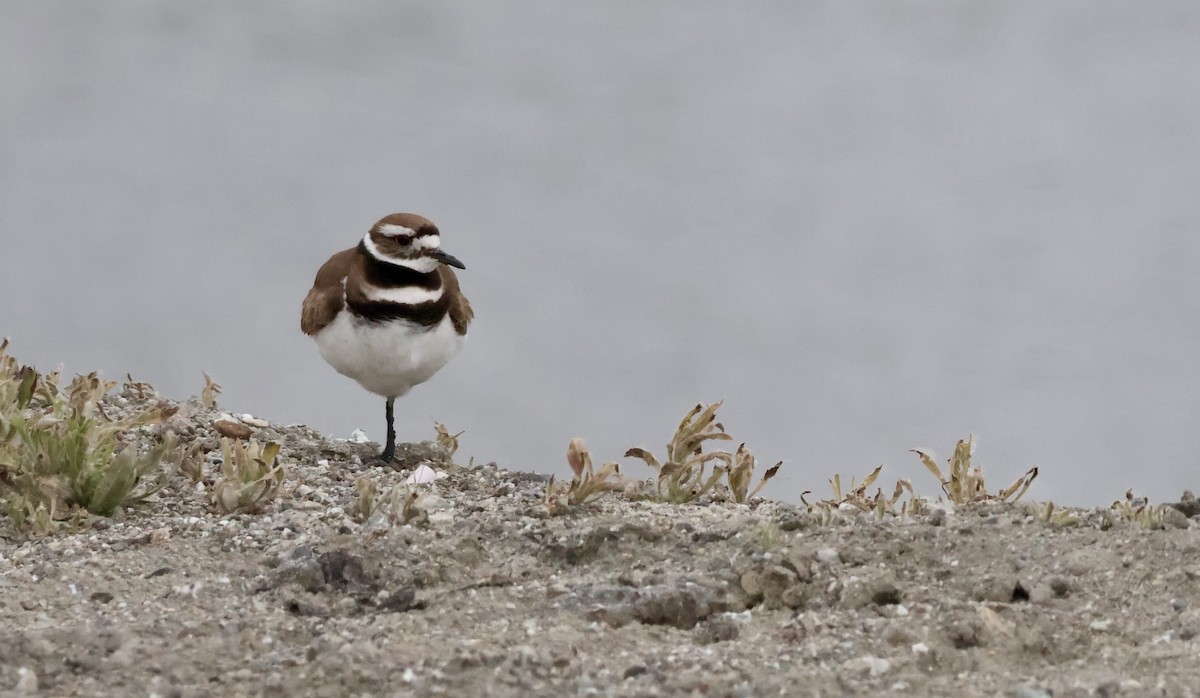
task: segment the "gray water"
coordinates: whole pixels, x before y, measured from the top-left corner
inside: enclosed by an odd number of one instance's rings
[[[430,438],[432,416],[465,433],[461,454],[515,468],[564,473],[568,438],[583,435],[599,460],[617,459],[632,444],[659,449],[691,404],[725,398],[724,425],[766,461],[786,461],[769,494],[794,501],[807,488],[824,497],[831,474],[861,475],[883,462],[885,478],[913,477],[920,492],[937,491],[908,448],[931,447],[943,457],[970,432],[995,487],[1039,464],[1033,498],[1104,505],[1131,487],[1160,501],[1197,485],[1200,251],[1200,9],[1192,2],[591,3],[447,2],[74,3],[45,1],[0,5],[0,330],[24,362],[147,379],[171,397],[196,394],[205,369],[225,387],[221,403],[233,410],[346,435],[357,426],[380,439],[384,404],[326,366],[298,326],[299,305],[319,264],[390,211],[418,211],[440,224],[445,248],[468,264],[460,277],[479,314],[463,354],[397,405],[402,439]]]

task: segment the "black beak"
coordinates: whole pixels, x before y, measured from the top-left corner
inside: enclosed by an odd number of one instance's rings
[[[465,265],[455,257],[441,250],[437,250],[431,254],[434,258],[447,265],[459,268],[460,269],[465,269]]]

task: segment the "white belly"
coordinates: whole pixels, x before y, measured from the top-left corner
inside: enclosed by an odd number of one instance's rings
[[[375,323],[360,321],[344,308],[331,324],[316,334],[314,338],[323,358],[340,373],[356,380],[367,390],[385,397],[398,397],[404,395],[414,386],[427,380],[443,367],[458,350],[464,338],[456,333],[448,314],[438,325],[428,328],[401,321],[391,321]]]

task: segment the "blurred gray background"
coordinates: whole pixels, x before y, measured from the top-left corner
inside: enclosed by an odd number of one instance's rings
[[[583,435],[599,461],[618,458],[632,444],[660,450],[683,413],[696,402],[724,399],[723,423],[766,462],[787,461],[769,494],[794,501],[806,488],[826,497],[831,474],[861,475],[883,462],[886,481],[909,476],[925,494],[937,488],[907,448],[930,447],[945,459],[959,436],[977,435],[977,456],[998,488],[1035,464],[1043,469],[1031,498],[1103,506],[1131,487],[1159,501],[1198,485],[1200,194],[1200,7],[1191,2],[641,2],[73,3],[45,1],[0,5],[0,328],[24,362],[147,379],[173,398],[199,393],[204,369],[223,384],[225,408],[345,436],[357,426],[381,439],[384,403],[330,369],[298,327],[299,305],[319,264],[393,210],[419,212],[440,224],[445,248],[468,264],[460,277],[479,314],[463,354],[397,405],[402,438],[432,437],[431,416],[465,432],[461,454],[519,469],[562,473],[568,438]],[[649,475],[636,461],[625,472]]]

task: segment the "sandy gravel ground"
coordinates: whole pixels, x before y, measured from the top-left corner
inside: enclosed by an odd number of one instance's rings
[[[855,511],[816,512],[783,503],[668,505],[607,495],[596,503],[550,517],[543,502],[544,477],[487,466],[454,467],[436,447],[410,446],[405,469],[371,463],[376,446],[331,440],[303,426],[249,426],[258,440],[280,440],[288,474],[280,498],[256,514],[218,516],[208,501],[221,450],[209,452],[201,485],[180,476],[147,504],[51,537],[27,540],[0,520],[0,696],[792,696],[891,695],[984,696],[1193,696],[1200,692],[1200,523],[1171,508],[1153,520],[1127,521],[1110,510],[1077,511],[1067,526],[1045,522],[1034,505],[984,505],[883,520]],[[364,521],[357,504],[364,477],[386,495],[423,460],[447,476],[421,487],[401,523],[402,498]],[[217,447],[213,412],[191,401],[168,424],[187,441]],[[135,409],[139,400],[127,393],[115,399],[116,409]]]

